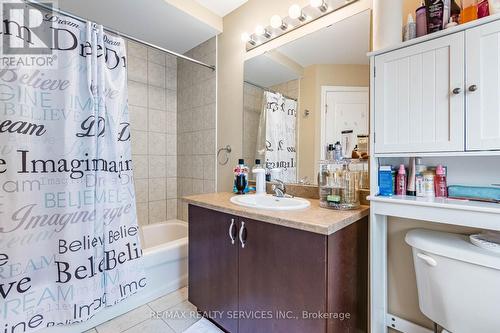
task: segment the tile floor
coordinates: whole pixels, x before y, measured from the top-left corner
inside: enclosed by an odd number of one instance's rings
[[[84,333],[179,333],[183,332],[188,333],[219,333],[223,332],[210,322],[197,314],[196,309],[187,299],[187,288],[183,288],[178,290],[157,299],[131,311],[102,324]]]

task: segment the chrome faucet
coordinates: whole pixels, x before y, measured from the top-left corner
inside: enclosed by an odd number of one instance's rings
[[[286,195],[286,186],[284,182],[278,179],[274,179],[272,183],[272,189],[274,192],[274,196],[279,197],[285,197]]]

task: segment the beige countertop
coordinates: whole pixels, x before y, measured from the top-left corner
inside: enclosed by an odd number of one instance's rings
[[[342,211],[320,208],[318,199],[307,199],[312,204],[309,208],[301,210],[291,211],[276,211],[264,210],[240,206],[230,202],[230,198],[236,194],[225,192],[213,193],[189,196],[183,198],[184,201],[190,204],[218,211],[243,217],[311,232],[327,235],[332,234],[341,229],[369,215],[369,206],[363,206],[355,210]]]

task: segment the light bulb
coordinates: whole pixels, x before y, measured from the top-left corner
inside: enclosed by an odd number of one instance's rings
[[[303,21],[306,19],[305,15],[304,15],[300,6],[296,4],[293,5],[289,7],[289,14],[290,18],[295,19],[299,19],[297,20]]]
[[[273,15],[270,20],[270,24],[272,28],[276,29],[281,28],[282,30],[286,30],[287,28],[286,22],[285,24],[282,19],[279,15]]]
[[[246,43],[247,41],[248,43],[251,39],[250,35],[247,33],[245,32],[241,34],[241,40]]]
[[[271,37],[270,33],[261,25],[257,25],[255,29],[255,34],[258,36],[263,36],[267,38]]]
[[[254,45],[256,44],[254,40],[252,38],[248,33],[245,32],[241,34],[241,40],[245,43],[251,43],[249,44]]]
[[[310,0],[310,5],[315,8],[319,9],[321,12],[325,12],[328,8],[328,6],[325,2],[324,0]]]

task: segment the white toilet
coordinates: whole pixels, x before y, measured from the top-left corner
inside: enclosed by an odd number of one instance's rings
[[[500,332],[500,255],[494,253],[471,244],[467,236],[456,234],[420,229],[410,230],[406,235],[406,242],[412,247],[416,276],[420,309],[425,315],[448,331],[454,333],[493,332]]]

